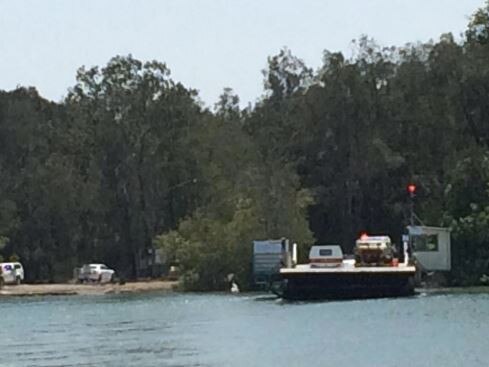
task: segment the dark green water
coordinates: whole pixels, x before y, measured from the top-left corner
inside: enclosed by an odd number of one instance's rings
[[[286,303],[262,296],[202,295],[176,294],[156,295],[144,295],[88,297],[84,296],[32,298],[0,298],[0,366],[247,366],[363,366],[489,366],[489,294],[448,294],[420,295],[412,298],[306,303]]]

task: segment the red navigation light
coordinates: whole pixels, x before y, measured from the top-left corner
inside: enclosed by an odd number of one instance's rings
[[[360,240],[364,240],[368,239],[368,234],[366,233],[362,233],[360,236]]]
[[[416,190],[416,185],[412,184],[409,184],[407,187],[407,189],[410,194],[414,194]]]

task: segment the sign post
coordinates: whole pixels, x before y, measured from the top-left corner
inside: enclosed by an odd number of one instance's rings
[[[407,187],[408,192],[410,197],[410,225],[413,226],[414,226],[415,219],[414,206],[414,201],[416,189],[416,185],[412,183],[410,183]]]

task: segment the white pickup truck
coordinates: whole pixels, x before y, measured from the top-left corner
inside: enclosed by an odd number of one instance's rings
[[[107,283],[108,282],[114,281],[115,275],[115,271],[109,268],[104,264],[90,263],[92,264],[86,264],[81,267],[78,277],[78,281],[82,283],[91,282]]]

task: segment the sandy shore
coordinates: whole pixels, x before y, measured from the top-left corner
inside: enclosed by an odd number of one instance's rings
[[[172,291],[178,286],[178,281],[148,281],[146,282],[128,282],[124,284],[36,284],[6,285],[0,290],[0,297],[5,296],[58,295],[98,295],[109,294],[132,293],[148,292],[155,291]]]

